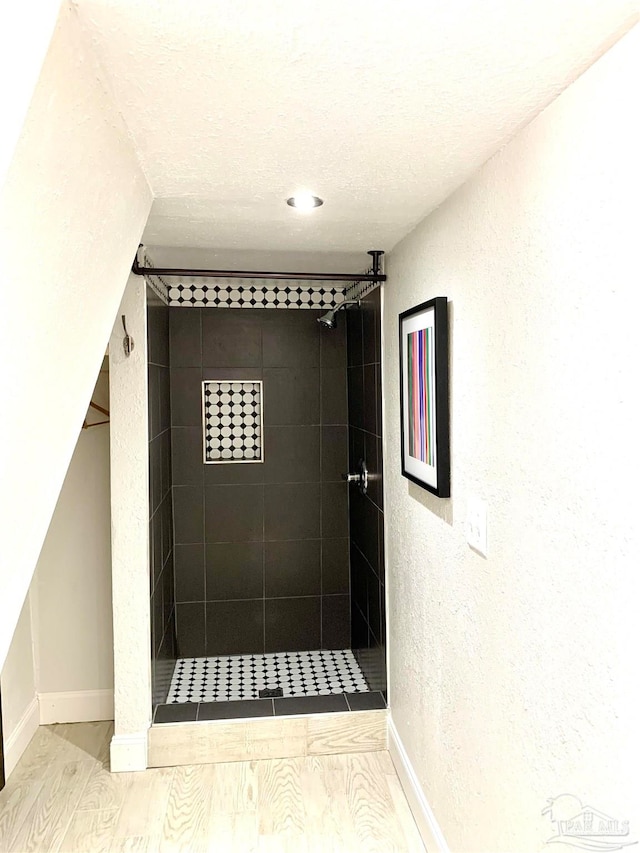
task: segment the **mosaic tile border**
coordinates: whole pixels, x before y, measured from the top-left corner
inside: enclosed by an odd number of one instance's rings
[[[256,279],[216,279],[215,285],[210,278],[175,278],[168,290],[168,302],[169,306],[237,308],[305,309],[326,310],[332,308],[344,298],[345,288],[338,286],[306,285],[296,281],[284,280],[275,284],[265,284],[264,280]]]

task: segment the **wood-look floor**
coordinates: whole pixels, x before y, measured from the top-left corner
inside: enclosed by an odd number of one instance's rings
[[[424,850],[389,754],[385,751],[156,768],[142,773],[109,774],[108,760],[112,723],[86,723],[41,727],[0,795],[0,852],[23,853],[30,851],[76,851],[83,853],[122,851],[154,853],[161,851],[214,851],[218,853],[353,853],[371,851],[386,853]]]

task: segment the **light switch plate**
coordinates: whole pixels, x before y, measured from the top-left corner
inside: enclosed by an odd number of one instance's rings
[[[467,502],[467,513],[465,525],[467,542],[471,547],[485,557],[487,556],[487,512],[486,503],[479,498],[475,497],[470,497]]]

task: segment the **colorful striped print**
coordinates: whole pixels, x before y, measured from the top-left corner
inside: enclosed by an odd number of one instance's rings
[[[434,465],[434,455],[432,421],[432,329],[428,328],[408,334],[408,398],[409,420],[409,451],[411,456],[429,465]]]

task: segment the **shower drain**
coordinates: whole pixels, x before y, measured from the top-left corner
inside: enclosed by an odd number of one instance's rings
[[[258,691],[259,698],[283,698],[283,688],[279,686],[274,688],[265,688]]]

